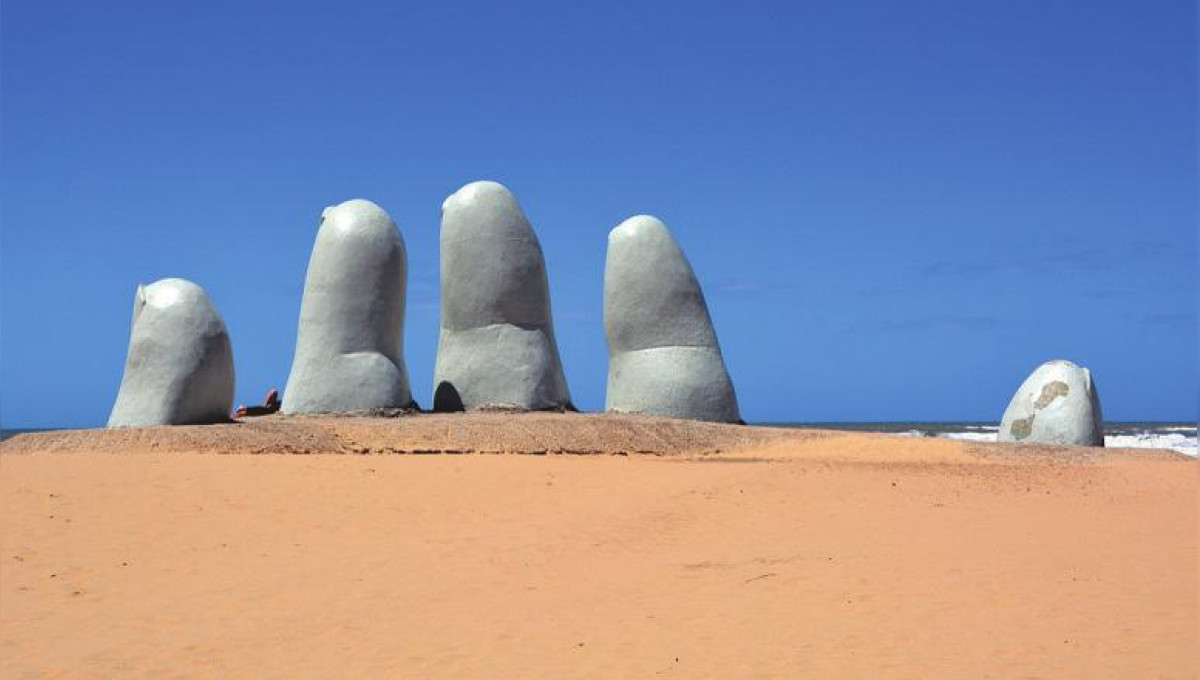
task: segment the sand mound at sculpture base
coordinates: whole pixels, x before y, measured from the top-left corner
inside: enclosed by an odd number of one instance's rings
[[[506,411],[445,414],[405,414],[398,411],[391,417],[339,416],[272,416],[219,425],[58,431],[18,435],[2,444],[4,453],[67,452],[119,453],[126,452],[196,452],[226,454],[429,454],[644,455],[706,458],[813,459],[892,463],[915,462],[980,462],[1003,463],[1039,462],[1090,463],[1119,460],[1164,460],[1182,457],[1167,451],[991,444],[810,429],[745,426],[633,415]]]

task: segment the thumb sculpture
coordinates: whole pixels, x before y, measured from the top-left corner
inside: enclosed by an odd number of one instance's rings
[[[491,406],[532,410],[573,409],[554,334],[547,277],[541,246],[519,204],[507,188],[497,182],[483,181],[466,185],[446,199],[442,207],[441,240],[441,327],[434,376],[434,411],[455,411]]]
[[[231,344],[224,322],[203,289],[190,281],[168,278],[137,289],[126,365],[116,401],[108,421],[108,427],[131,427],[228,422],[234,395],[235,377]]]
[[[383,209],[368,200],[355,199],[325,209],[309,263],[302,300],[295,355],[282,402],[283,413],[329,413],[412,407],[413,403],[408,375],[402,353],[406,287],[406,249],[395,223]]]
[[[1042,444],[1104,446],[1102,413],[1098,394],[1089,371],[1069,361],[1055,360],[1041,365],[1024,381],[1012,399],[1003,416],[998,435],[998,441]]]
[[[604,286],[604,319],[609,355],[607,410],[720,422],[741,422],[737,399],[721,353],[702,290],[688,261],[662,221],[645,215],[629,218],[609,234]]]

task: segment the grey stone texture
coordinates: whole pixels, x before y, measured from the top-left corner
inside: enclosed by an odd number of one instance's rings
[[[281,405],[284,413],[331,413],[406,408],[413,406],[408,375],[402,352],[406,293],[407,259],[405,245],[392,218],[381,208],[368,200],[354,199],[324,210],[310,259],[303,294],[294,359]]]
[[[442,205],[441,242],[441,325],[434,377],[434,411],[468,410],[483,407],[504,407],[530,410],[573,409],[554,334],[547,275],[541,246],[530,224],[512,193],[498,182],[482,181],[468,184],[449,196]]]
[[[231,343],[224,322],[203,289],[188,280],[169,278],[137,288],[126,365],[117,397],[108,421],[108,427],[133,427],[228,422],[234,396],[235,376]]]
[[[604,318],[609,354],[609,367],[606,406],[607,410],[720,422],[741,422],[737,398],[721,352],[702,290],[688,261],[663,222],[651,216],[640,215],[627,219],[609,234],[604,286]]]
[[[998,441],[1041,444],[1096,446],[1104,446],[1102,411],[1096,387],[1088,370],[1066,360],[1053,360],[1039,366],[1020,386],[1003,415],[998,435]]]

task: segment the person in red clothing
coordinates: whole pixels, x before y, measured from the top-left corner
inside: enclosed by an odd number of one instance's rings
[[[267,394],[262,406],[251,406],[239,405],[234,414],[234,418],[239,418],[261,416],[276,413],[280,408],[280,402],[278,390],[273,387]]]

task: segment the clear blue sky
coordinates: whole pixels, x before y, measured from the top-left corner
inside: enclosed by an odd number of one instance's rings
[[[429,405],[438,325],[438,231],[441,200],[469,180],[496,179],[514,190],[539,234],[547,257],[559,342],[573,396],[582,409],[602,409],[607,362],[602,322],[602,279],[607,231],[634,213],[656,214],[670,225],[701,278],[747,420],[996,419],[1026,374],[1044,359],[1068,357],[1093,369],[1109,419],[1193,419],[1197,413],[1197,310],[1196,19],[1194,2],[974,2],[734,3],[148,2],[5,1],[0,19],[0,422],[6,427],[103,425],[120,383],[135,285],[173,275],[206,287],[227,322],[235,348],[239,401],[255,401],[288,376],[307,261],[322,207],[355,197],[374,199],[397,219],[410,259],[406,354],[416,399]]]

